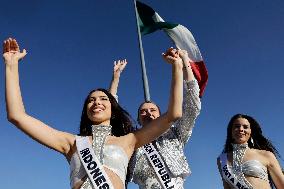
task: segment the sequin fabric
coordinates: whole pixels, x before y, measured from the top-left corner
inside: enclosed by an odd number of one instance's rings
[[[95,152],[95,154],[100,154],[100,156],[98,158],[101,164],[103,164],[103,149],[106,137],[109,135],[111,135],[111,131],[112,127],[111,126],[107,126],[99,125],[97,126],[92,126],[93,140],[92,146]],[[87,178],[80,188],[81,189],[93,189],[92,185],[88,177]]]
[[[183,185],[185,177],[191,173],[190,169],[183,151],[185,145],[188,141],[191,136],[195,121],[200,112],[201,106],[199,95],[199,88],[196,80],[192,80],[194,81],[184,82],[183,109],[183,114],[182,118],[175,123],[168,131],[157,139],[154,146],[160,154],[165,163],[167,168],[170,175],[175,181],[179,187],[179,189],[183,189]],[[143,151],[140,147],[136,152],[136,153],[133,159],[130,163],[130,170],[134,171],[130,173],[132,176],[132,181],[137,184],[138,184],[140,189],[161,189],[158,179],[155,172]]]
[[[252,189],[253,189],[252,185],[247,181],[245,177],[242,169],[243,167],[243,158],[247,149],[249,148],[247,143],[243,144],[232,144],[233,148],[233,156],[232,171],[234,175],[238,180],[239,181],[246,185],[247,188]]]
[[[242,170],[245,175],[254,177],[262,179],[266,181],[269,181],[268,176],[267,168],[260,162],[257,160],[249,160],[245,162],[244,161],[242,168]]]

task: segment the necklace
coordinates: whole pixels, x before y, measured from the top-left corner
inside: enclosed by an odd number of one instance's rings
[[[253,189],[252,185],[247,181],[242,171],[242,168],[243,160],[246,150],[249,149],[248,144],[246,143],[244,144],[232,144],[233,148],[233,156],[232,169],[233,173],[237,179],[245,184],[249,189]]]
[[[92,125],[92,131],[93,139],[92,146],[94,150],[94,151],[101,163],[103,163],[103,154],[104,144],[107,136],[111,135],[112,126],[108,125],[109,126],[103,125]]]

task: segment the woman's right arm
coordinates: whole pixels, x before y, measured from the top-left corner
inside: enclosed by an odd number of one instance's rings
[[[48,126],[42,122],[28,115],[25,111],[20,89],[19,80],[18,64],[21,59],[26,55],[26,51],[20,52],[20,50],[16,40],[10,38],[5,40],[3,44],[3,55],[4,61],[6,68],[6,102],[7,116],[8,120],[25,133],[32,138],[42,144],[61,153],[65,155],[69,153],[72,143],[74,143],[74,135],[56,130]]]

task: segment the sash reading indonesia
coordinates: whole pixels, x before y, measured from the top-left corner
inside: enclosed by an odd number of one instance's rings
[[[92,147],[91,146],[88,137],[77,137],[76,135],[76,142],[77,148],[81,162],[82,163],[91,182],[95,189],[114,189],[108,177],[103,168],[103,167],[97,158]]]

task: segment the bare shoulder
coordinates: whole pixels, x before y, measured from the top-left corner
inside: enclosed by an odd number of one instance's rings
[[[129,134],[122,136],[118,137],[112,136],[108,139],[108,143],[110,144],[114,144],[119,146],[122,147],[129,157],[130,158],[134,150],[135,142],[135,137],[133,133],[129,133]]]
[[[268,163],[268,166],[272,167],[273,166],[277,163],[278,165],[277,161],[278,162],[277,158],[276,157],[272,152],[268,151],[262,150],[264,152],[262,152],[264,157],[265,157]]]
[[[133,133],[129,133],[123,136],[118,137],[114,137],[112,138],[118,141],[122,143],[120,144],[125,143],[131,143],[134,139],[135,141],[135,135]]]
[[[271,152],[266,150],[252,149],[251,151],[254,158],[261,160],[261,162],[268,166],[275,163],[276,160],[277,162],[275,155]]]
[[[255,152],[262,157],[266,159],[270,159],[275,158],[275,155],[271,152],[266,150],[262,150],[254,149]]]
[[[122,137],[126,138],[125,139],[125,140],[130,147],[133,148],[134,148],[134,147],[136,143],[136,138],[134,133],[130,133]]]

